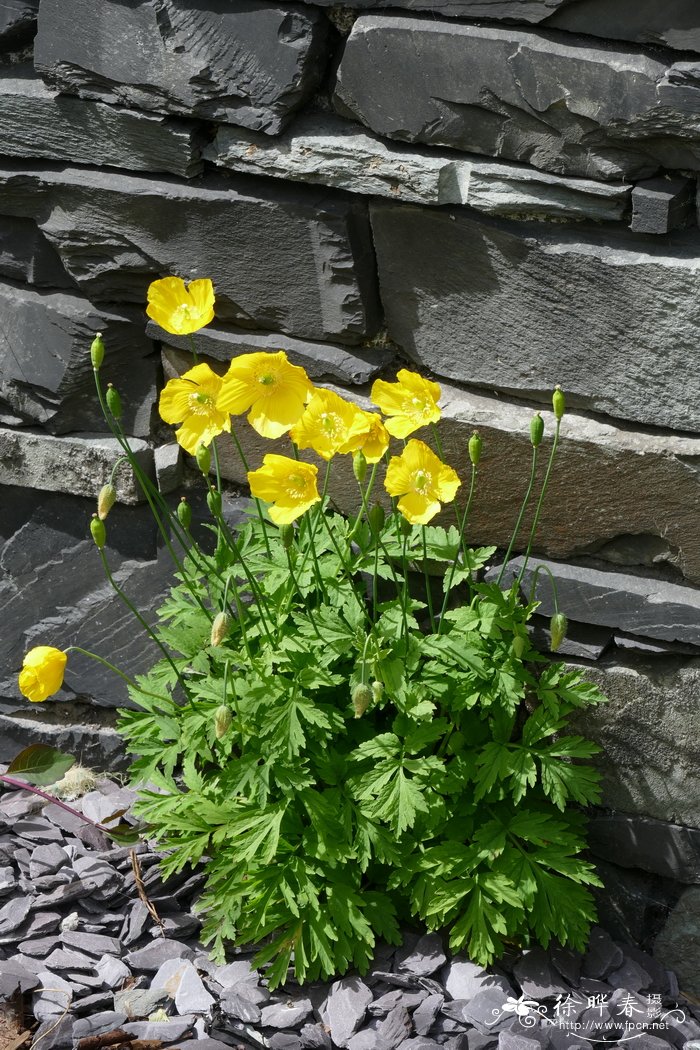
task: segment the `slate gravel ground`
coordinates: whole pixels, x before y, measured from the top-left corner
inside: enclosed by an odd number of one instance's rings
[[[100,831],[67,818],[63,811],[22,790],[0,792],[0,1016],[23,1003],[25,1024],[40,1050],[86,1050],[109,1045],[136,1048],[178,1047],[194,1041],[198,1050],[263,1048],[286,1050],[571,1050],[594,1046],[581,1032],[614,1046],[633,1035],[635,1050],[698,1050],[700,1037],[700,1008],[684,1000],[674,976],[638,948],[615,942],[603,929],[596,929],[584,956],[559,948],[514,954],[488,973],[463,957],[453,957],[440,936],[407,929],[400,948],[379,944],[372,969],[362,977],[352,972],[335,981],[299,985],[292,979],[271,993],[263,974],[250,967],[255,950],[234,947],[225,966],[213,963],[198,940],[200,923],[192,910],[203,881],[201,873],[184,872],[165,881],[160,878],[157,853],[145,842],[134,847],[143,884],[162,921],[159,929],[137,891],[130,848],[115,845]],[[102,819],[130,805],[134,794],[106,780],[74,806]],[[658,1014],[677,1008],[670,1021],[659,1024]]]

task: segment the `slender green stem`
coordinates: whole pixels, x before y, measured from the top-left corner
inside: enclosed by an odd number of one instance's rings
[[[110,662],[96,654],[81,647],[75,645],[71,645],[66,648],[65,652],[78,652],[98,662],[121,678],[131,687],[136,691],[145,695],[166,703],[172,706],[175,702],[171,697],[163,696],[144,689],[140,686],[131,678]]]
[[[118,585],[111,572],[103,548],[98,548],[106,577],[112,588],[149,636],[159,648],[175,673],[187,696],[187,685],[181,676],[171,656],[163,644],[150,626],[122,589]]]
[[[435,633],[435,622],[432,595],[431,580],[427,564],[428,556],[427,545],[426,528],[424,524],[421,528],[423,553],[423,570],[426,589],[426,596],[429,614],[430,623],[432,632]]]
[[[452,504],[458,529],[460,536],[460,541],[465,561],[465,564],[468,560],[468,556],[465,533],[466,511],[464,515],[460,517],[459,507],[455,500]],[[433,436],[437,453],[442,463],[446,462],[442,445],[436,424],[431,422],[431,429]]]
[[[538,447],[533,446],[532,451],[531,469],[529,481],[524,498],[522,502],[511,539],[498,577],[496,582],[499,587],[504,574],[519,533],[527,506],[531,497],[535,482],[537,468],[538,454]]]
[[[199,363],[199,359],[193,334],[189,332],[189,338],[193,360],[193,365],[197,365]]]
[[[448,606],[451,591],[462,548],[460,547],[456,553],[451,566],[440,615],[440,622],[438,625],[438,634],[442,633],[443,620]],[[471,474],[470,489],[468,499],[462,521],[463,523],[464,534],[466,535],[466,528],[471,510],[475,491],[477,475],[477,467],[472,463]],[[468,568],[468,560],[466,564]]]
[[[532,604],[535,595],[537,583],[537,578],[540,571],[546,572],[550,578],[553,593],[554,609],[554,614],[558,616],[558,607],[557,586],[555,578],[548,566],[540,563],[536,568],[533,577],[530,591],[529,604]]]
[[[561,420],[557,418],[554,437],[542,486],[531,528],[524,560],[519,574],[517,580],[518,586],[522,580],[530,557],[532,546],[540,518],[542,508],[558,446],[559,440]]]
[[[374,569],[372,581],[372,623],[376,625],[377,619],[378,593],[378,579],[379,547],[380,538],[378,534],[375,538],[374,563]]]
[[[265,596],[259,587],[244,558],[239,545],[221,514],[215,514],[214,519],[224,535],[230,548],[240,564],[249,585],[252,594],[257,604],[261,624],[269,643],[273,645],[273,641],[266,617],[272,615]],[[234,593],[238,594],[236,589]]]
[[[268,534],[267,530],[267,526],[261,501],[258,497],[253,497],[262,529],[265,546],[268,557],[272,557]],[[246,475],[250,472],[250,468],[240,441],[233,425],[231,427],[231,436],[232,438]]]
[[[291,554],[291,552],[288,548],[286,552],[288,567],[293,586],[295,590],[303,600],[297,578],[294,571]],[[323,640],[318,628],[317,624],[312,611],[310,607],[305,609],[308,615],[313,628],[314,632],[319,640]]]
[[[367,486],[364,488],[358,483],[360,489],[361,499],[361,506],[348,535],[353,536],[357,528],[362,517],[367,514],[368,501],[374,486],[375,481],[379,464],[378,460],[373,466]]]

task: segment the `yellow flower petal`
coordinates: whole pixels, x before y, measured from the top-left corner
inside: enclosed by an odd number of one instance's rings
[[[409,492],[399,500],[397,505],[399,510],[410,523],[420,525],[427,524],[441,509],[440,502],[414,492]]]
[[[385,424],[389,433],[394,436],[404,438],[424,426],[438,421],[442,416],[437,402],[442,392],[439,384],[423,378],[419,374],[403,369],[397,373],[397,383],[389,383],[383,380],[376,380],[371,390],[371,399],[387,417]]]
[[[332,391],[321,389],[315,391],[302,416],[289,433],[296,446],[302,449],[312,449],[328,462],[335,454],[355,452],[361,445],[361,440],[369,431],[368,413],[364,412]]]
[[[217,401],[220,410],[237,415],[249,412],[248,421],[262,437],[276,438],[287,432],[298,421],[313,390],[313,386],[304,369],[289,362],[284,351],[273,353],[261,352],[243,355],[233,360],[223,382]]]
[[[190,282],[188,287],[180,277],[171,276],[150,283],[148,291],[147,315],[166,331],[176,335],[185,335],[194,333],[207,325],[214,319],[214,304],[215,300],[212,282],[208,279],[200,279]]]
[[[390,436],[380,416],[376,413],[363,412],[363,415],[367,422],[369,428],[366,434],[362,435],[360,447],[368,463],[375,464],[381,460],[389,447]]]
[[[159,401],[159,412],[164,421],[171,424],[182,423],[175,436],[179,444],[191,455],[195,455],[199,444],[208,445],[221,432],[230,431],[231,423],[229,416],[217,408],[216,400],[223,381],[207,364],[198,364],[178,378],[169,381],[161,393]]]
[[[275,454],[266,454],[259,470],[248,472],[248,478],[252,495],[269,503],[269,516],[276,525],[290,524],[308,510],[311,506],[320,501],[317,485],[318,468],[314,465],[305,463]]]
[[[24,657],[22,670],[19,675],[18,682],[21,693],[32,702],[40,702],[59,691],[63,683],[64,674],[68,656],[62,651],[53,647],[39,646],[30,650]]]
[[[461,483],[455,471],[441,461],[427,445],[417,439],[411,439],[400,456],[392,457],[385,478],[385,488],[392,497],[399,497],[398,508],[407,520],[414,524],[426,524],[441,510],[441,503],[452,502]]]

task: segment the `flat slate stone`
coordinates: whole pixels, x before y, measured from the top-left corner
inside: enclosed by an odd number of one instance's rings
[[[622,219],[630,203],[630,186],[557,176],[526,166],[476,156],[462,157],[454,151],[416,148],[383,139],[360,125],[321,111],[300,115],[284,133],[273,138],[229,125],[219,125],[213,142],[204,149],[204,158],[228,170],[340,188],[354,193],[428,205],[460,204],[488,214],[524,219],[530,217],[564,218],[614,221]]]
[[[621,813],[598,812],[592,815],[588,828],[588,840],[590,848],[595,854],[623,867],[636,868],[687,884],[700,883],[700,828],[687,827],[649,818]]]
[[[373,999],[372,993],[365,983],[357,976],[351,976],[332,983],[325,1005],[326,1022],[330,1028],[330,1034],[333,1042],[339,1047],[347,1047],[349,1040],[359,1029],[365,1017],[366,1011]]]
[[[570,992],[570,988],[561,978],[554,968],[547,952],[539,947],[535,947],[524,954],[516,963],[513,968],[513,974],[520,986],[521,991],[527,998],[537,1000],[556,998],[560,996],[566,997]]]
[[[556,580],[559,607],[576,621],[620,628],[645,637],[700,644],[700,591],[695,588],[620,572],[609,571],[539,559],[528,564],[523,579],[523,587],[528,595],[536,564],[545,564]],[[540,602],[539,611],[550,616],[554,611],[551,583],[542,571],[537,578],[534,597]],[[524,560],[520,557],[510,560],[503,578],[509,585],[519,574]],[[488,571],[491,576],[497,571],[493,568]]]
[[[291,114],[316,88],[324,71],[327,23],[319,13],[300,4],[234,0],[215,0],[193,7],[174,0],[125,6],[117,0],[105,0],[97,11],[91,0],[47,0],[42,4],[34,53],[36,68],[63,93],[151,110],[240,124],[276,135]]]
[[[158,939],[151,944],[125,955],[123,961],[132,969],[147,972],[157,972],[166,961],[175,960],[190,960],[195,953],[185,944],[171,939]]]
[[[260,1015],[260,1023],[264,1026],[279,1029],[293,1029],[299,1027],[310,1018],[313,1008],[310,999],[294,1000],[291,1004],[281,1003],[271,1004],[262,1008]],[[247,1020],[245,1017],[240,1020]]]
[[[56,251],[36,224],[30,219],[8,216],[0,216],[0,275],[19,282],[39,287],[47,287],[53,290],[68,289],[75,292],[75,285],[66,272]]]
[[[119,390],[123,405],[122,424],[126,433],[138,437],[149,437],[157,391],[157,360],[152,343],[143,332],[142,312],[132,308],[96,309],[86,298],[66,292],[51,292],[0,282],[0,419],[9,412],[27,425],[36,425],[53,434],[108,431],[95,389],[89,349],[96,332],[104,332],[107,349],[103,369],[103,388],[108,380]]]
[[[0,136],[3,157],[40,158],[52,161],[169,173],[189,178],[202,171],[200,150],[201,130],[194,121],[175,119],[91,100],[59,95],[35,75],[32,65],[14,65],[0,70]]]
[[[663,5],[654,0],[615,0],[614,4],[606,0],[344,0],[343,9],[357,10],[390,8],[421,12],[453,18],[502,20],[557,28],[599,37],[663,45],[681,50],[700,50],[700,31],[695,0],[671,0]],[[335,6],[335,0],[305,0],[321,7]]]
[[[700,129],[695,118],[700,92],[694,63],[673,63],[653,51],[591,44],[563,34],[440,21],[433,18],[374,13],[360,16],[352,27],[339,68],[334,99],[337,112],[365,123],[374,133],[404,141],[443,146],[525,162],[553,173],[611,180],[642,178],[655,174],[659,167],[700,169]]]
[[[184,953],[178,956],[166,958],[159,967],[151,983],[151,991],[159,990],[168,994],[174,1001],[177,1012],[181,1015],[193,1013],[208,1013],[215,1000],[207,991],[192,962],[185,958]],[[166,944],[166,940],[155,943]],[[142,962],[139,968],[144,968]]]
[[[695,200],[697,191],[697,180],[684,177],[663,176],[641,181],[635,185],[631,193],[632,209],[631,229],[638,233],[664,234],[674,229],[695,224],[696,214]]]
[[[466,210],[436,210],[374,201],[371,212],[380,283],[389,337],[421,366],[450,379],[548,403],[557,382],[566,392],[570,406],[634,422],[700,433],[700,371],[688,368],[700,322],[700,232],[696,229],[678,232],[661,241],[619,229],[537,223],[517,223],[474,215]],[[537,354],[531,352],[531,332],[538,332]]]
[[[215,284],[217,318],[227,323],[286,332],[296,337],[356,343],[375,334],[379,320],[375,270],[365,200],[307,187],[282,186],[274,180],[213,175],[185,182],[108,171],[65,167],[54,170],[6,165],[0,168],[0,189],[3,213],[35,220],[58,253],[68,273],[92,301],[135,302],[142,311],[148,285],[155,277],[178,273],[186,279],[209,276]]]
[[[264,333],[225,326],[211,326],[197,332],[194,337],[197,353],[227,364],[240,354],[284,351],[292,363],[304,367],[312,380],[330,378],[354,385],[362,385],[370,382],[394,357],[392,348],[380,346],[360,347],[347,347],[300,340],[280,333]],[[163,343],[163,352],[167,355],[175,354],[175,361],[191,361],[192,345],[186,337],[177,337],[165,332],[151,321],[146,328],[147,335]]]

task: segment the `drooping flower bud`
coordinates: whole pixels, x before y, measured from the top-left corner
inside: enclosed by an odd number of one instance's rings
[[[565,411],[565,397],[561,388],[558,384],[553,391],[552,402],[554,414],[557,421],[561,420]]]
[[[186,530],[189,530],[192,522],[192,512],[191,507],[188,503],[185,496],[182,496],[180,502],[177,507],[177,516],[180,523]]]
[[[526,646],[525,639],[521,636],[517,635],[513,638],[512,649],[514,654],[518,659],[522,659]]]
[[[209,447],[201,444],[197,447],[196,454],[196,462],[202,474],[206,476],[209,473],[211,465],[211,453]]]
[[[207,504],[213,516],[216,517],[220,516],[222,508],[222,498],[221,493],[217,490],[215,486],[212,485],[207,495]]]
[[[468,445],[469,455],[471,463],[475,466],[479,464],[482,452],[483,442],[477,430],[475,430],[470,439]]]
[[[413,527],[412,523],[408,521],[405,517],[400,517],[400,530],[402,534],[406,537],[410,537],[413,531]]]
[[[540,444],[543,438],[544,432],[544,422],[540,414],[536,413],[533,417],[530,424],[530,429],[531,443],[533,448],[537,448]]]
[[[215,617],[212,624],[210,642],[211,646],[218,646],[225,639],[229,632],[231,625],[231,617],[224,612],[219,612]]]
[[[362,450],[357,450],[353,456],[353,470],[355,477],[359,484],[364,483],[367,471],[367,461]]]
[[[114,485],[110,483],[106,483],[101,489],[98,495],[97,506],[97,512],[99,520],[104,521],[112,508],[116,502],[117,494]]]
[[[293,525],[290,523],[288,524],[283,524],[279,529],[280,540],[284,549],[289,550],[293,544],[295,534]]]
[[[361,717],[367,709],[373,698],[373,690],[366,684],[362,683],[355,686],[352,692],[352,702],[355,713],[355,718]]]
[[[383,528],[386,519],[386,515],[383,506],[376,502],[370,509],[368,513],[368,519],[370,527],[374,535],[379,535]]]
[[[98,332],[91,343],[90,352],[93,369],[98,370],[101,366],[103,362],[105,354],[105,345],[102,337],[102,333]]]
[[[226,705],[220,705],[216,710],[214,714],[215,735],[219,740],[223,738],[233,722],[233,715],[231,709]]]
[[[101,549],[105,546],[106,540],[106,528],[103,521],[99,519],[98,514],[93,514],[90,524],[90,530],[96,546]]]
[[[379,703],[383,696],[384,691],[384,687],[383,683],[375,679],[371,684],[372,693],[375,703]]]
[[[562,613],[558,612],[551,617],[550,624],[550,630],[551,636],[550,649],[553,653],[558,651],[566,635],[568,627],[568,621],[566,616]]]
[[[107,406],[112,416],[115,420],[119,420],[122,415],[122,407],[120,395],[113,384],[109,383],[105,394]]]

